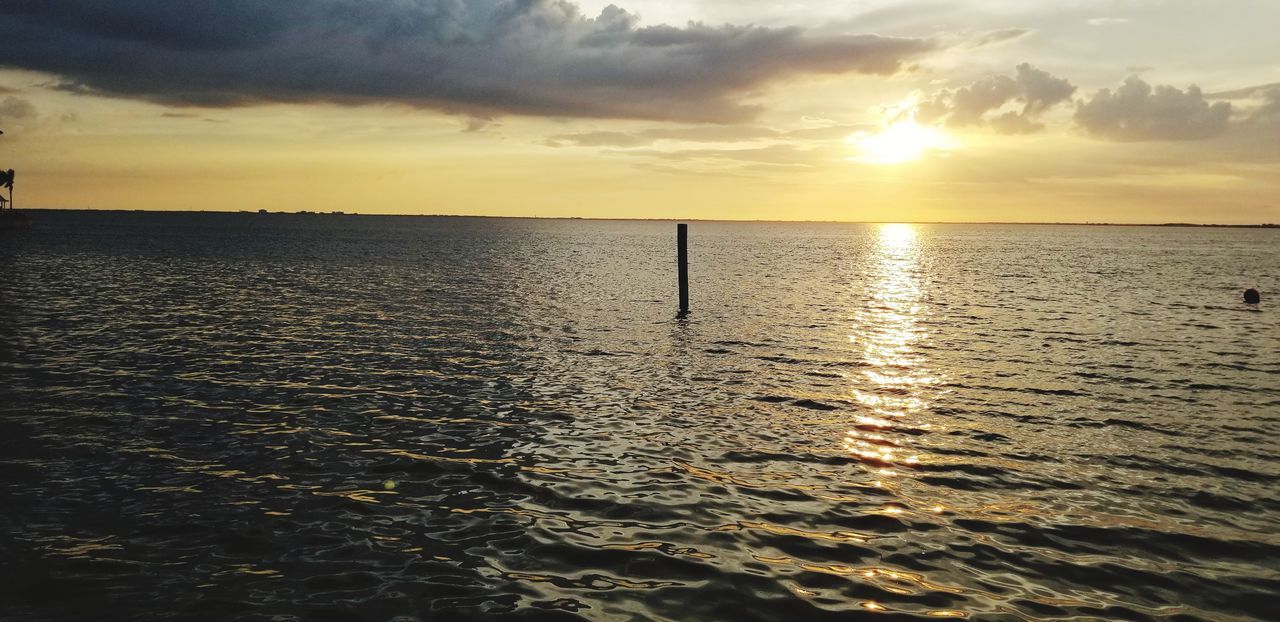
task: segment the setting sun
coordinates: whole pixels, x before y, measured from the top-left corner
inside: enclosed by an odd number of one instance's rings
[[[904,120],[893,123],[878,133],[858,132],[848,137],[847,142],[857,148],[858,154],[849,159],[856,161],[874,164],[898,164],[918,160],[930,151],[949,149],[955,144],[941,131],[933,127],[922,125],[913,120]]]

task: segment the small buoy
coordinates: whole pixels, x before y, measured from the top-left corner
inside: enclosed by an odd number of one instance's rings
[[[1250,288],[1244,291],[1244,302],[1250,304],[1260,304],[1260,294],[1257,289]]]

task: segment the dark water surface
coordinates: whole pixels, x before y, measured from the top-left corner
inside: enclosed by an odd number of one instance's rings
[[[662,223],[315,216],[43,213],[32,231],[0,234],[0,618],[7,620],[411,620],[415,619],[802,620],[867,618],[1275,620],[1280,609],[1280,373],[1280,232],[1259,230],[998,226],[915,226],[695,223],[690,227],[694,314],[674,319],[674,225]],[[1263,305],[1242,305],[1239,291],[1257,284]]]

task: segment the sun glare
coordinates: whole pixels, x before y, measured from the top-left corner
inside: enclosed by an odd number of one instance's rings
[[[913,120],[901,120],[890,125],[878,133],[858,132],[848,137],[847,142],[858,150],[858,154],[850,159],[855,161],[874,164],[900,164],[918,160],[930,151],[947,149],[953,146],[952,141],[941,131],[933,127],[922,125]]]
[[[892,249],[901,249],[909,246],[915,243],[916,237],[916,229],[912,224],[900,223],[888,223],[880,225],[879,234],[880,243],[886,247]]]

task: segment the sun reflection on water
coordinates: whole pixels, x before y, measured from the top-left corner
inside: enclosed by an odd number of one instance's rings
[[[881,467],[912,466],[920,463],[921,457],[895,439],[893,432],[908,429],[926,431],[930,424],[920,421],[920,416],[930,405],[928,388],[940,384],[940,379],[928,370],[918,346],[929,337],[921,323],[923,288],[920,277],[920,250],[917,228],[907,224],[880,224],[872,265],[873,275],[868,291],[870,300],[854,315],[855,333],[848,338],[860,352],[862,360],[867,366],[862,372],[864,380],[852,389],[853,398],[870,412],[858,416],[855,428],[848,432],[844,440],[845,449],[869,464]]]

